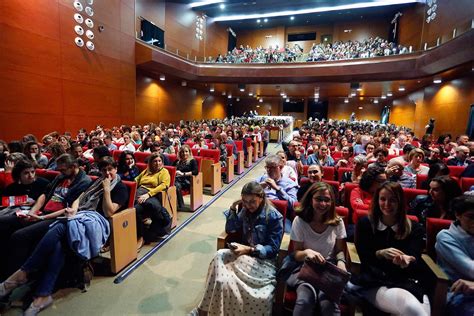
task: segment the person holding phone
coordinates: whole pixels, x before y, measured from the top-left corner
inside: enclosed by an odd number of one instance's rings
[[[269,202],[261,185],[256,182],[250,182],[243,186],[241,193],[241,199],[234,202],[224,213],[227,219],[225,229],[227,233],[241,233],[241,241],[228,244],[231,249],[222,249],[217,252],[209,267],[206,283],[206,288],[202,299],[197,308],[192,311],[190,315],[271,315],[273,298],[276,282],[276,259],[280,246],[283,234],[283,217]]]
[[[25,315],[35,315],[53,303],[52,294],[54,290],[56,281],[64,264],[67,246],[82,260],[88,260],[97,255],[110,234],[110,227],[106,218],[111,217],[116,212],[127,205],[129,193],[126,185],[122,183],[120,178],[117,174],[117,163],[110,157],[103,157],[98,165],[103,175],[96,180],[64,211],[68,221],[57,221],[52,225],[36,247],[32,254],[17,271],[0,284],[0,298],[6,297],[17,287],[27,282],[31,277],[33,271],[38,278],[38,285],[36,289],[35,297],[29,308],[25,311]]]
[[[293,222],[290,238],[294,246],[294,251],[292,255],[297,262],[302,262],[306,259],[322,265],[327,261],[335,264],[341,269],[346,271],[345,250],[346,246],[345,243],[346,233],[343,221],[337,214],[335,208],[335,198],[333,190],[329,184],[322,182],[317,182],[312,185],[304,195],[301,201],[301,205],[296,212],[297,215]],[[299,279],[298,274],[302,265],[298,265],[293,272],[287,281],[288,286],[296,289],[297,297],[292,315],[313,315],[315,309],[320,311],[319,315],[340,315],[338,304],[329,300],[323,291],[316,289],[310,284]]]

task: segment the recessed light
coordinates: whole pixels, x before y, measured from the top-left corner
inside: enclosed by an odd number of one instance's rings
[[[287,97],[286,102],[290,102],[290,99],[288,98]]]
[[[361,110],[364,108],[361,106],[359,106],[358,109]]]
[[[160,75],[159,79],[162,81],[165,81],[165,75]]]
[[[294,20],[294,16],[292,16],[291,15],[290,20]]]
[[[231,99],[232,97],[232,95],[230,93],[228,96],[228,99]]]
[[[250,91],[248,95],[250,96],[253,96],[253,93],[251,92]]]
[[[185,87],[187,86],[187,82],[183,80],[181,83],[182,86]]]
[[[351,91],[350,96],[352,97],[356,96],[356,92],[355,91]]]
[[[381,98],[382,99],[386,99],[388,97],[386,95],[382,95]]]
[[[262,103],[263,101],[262,97],[261,99],[260,97],[259,102]]]
[[[213,85],[211,85],[210,88],[210,92],[214,92],[215,90]]]
[[[438,84],[442,82],[442,79],[439,77],[435,77],[433,81],[433,83]]]
[[[259,19],[258,18],[256,22],[259,23],[262,21]]]
[[[390,91],[388,91],[387,94],[388,97],[390,97],[394,94]]]
[[[378,99],[374,99],[374,104],[378,104],[379,102],[379,100]]]
[[[360,92],[361,90],[362,92],[362,88],[360,87],[359,86],[356,90]]]
[[[344,103],[347,103],[345,104],[349,103],[349,99],[345,98],[347,99],[344,99]]]
[[[226,92],[224,90],[222,93],[222,96],[225,96],[226,94]]]
[[[268,22],[268,19],[266,18],[262,21],[264,21],[264,23]]]
[[[221,10],[225,9],[225,4],[220,4],[219,6]]]
[[[405,91],[405,87],[402,85],[400,85],[398,89],[400,91]]]

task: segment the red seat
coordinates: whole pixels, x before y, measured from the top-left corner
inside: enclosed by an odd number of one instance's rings
[[[122,181],[127,187],[129,191],[129,197],[128,204],[128,208],[133,208],[134,204],[135,197],[137,188],[137,183],[134,181],[128,181],[122,180]]]
[[[334,151],[336,152],[331,152],[331,157],[335,160],[339,160],[342,156],[342,152],[340,151]]]
[[[114,160],[114,161],[118,162],[120,156],[123,151],[119,150],[114,150],[112,156]]]
[[[163,154],[168,158],[170,164],[171,164],[175,163],[173,162],[177,160],[177,155],[175,154],[165,154],[167,153]]]
[[[241,140],[238,140],[234,141],[237,147],[238,152],[239,151],[243,151],[243,141]]]
[[[200,148],[193,148],[191,149],[192,151],[193,156],[198,156],[200,151]]]
[[[47,179],[50,181],[54,180],[59,174],[60,176],[60,172],[58,171],[46,169],[36,169],[35,172],[37,176]]]
[[[338,195],[340,183],[337,181],[323,179],[322,182],[324,182],[328,184],[333,188],[333,192],[336,198],[336,204],[338,204]]]
[[[460,178],[462,173],[465,169],[467,167],[461,166],[448,166],[448,167],[450,171],[449,175],[451,176]]]
[[[426,221],[426,236],[427,236],[426,240],[427,244],[426,245],[426,249],[428,254],[431,258],[436,259],[436,253],[435,249],[436,237],[439,231],[443,229],[448,229],[452,222],[451,220],[442,219],[436,218],[430,218],[428,217]]]
[[[427,190],[413,189],[407,188],[403,188],[405,200],[405,208],[407,209],[410,202],[414,200],[418,195],[428,195],[428,191]]]
[[[473,186],[474,184],[474,178],[461,178],[461,187],[463,192],[469,191],[471,186]]]
[[[283,225],[285,225],[286,216],[288,207],[288,202],[285,200],[271,200],[271,202],[280,213],[282,214],[283,218]]]
[[[353,170],[353,168],[341,167],[338,168],[337,176],[337,180],[340,182],[341,182],[343,175],[346,172],[352,172]]]
[[[135,152],[134,154],[136,161],[136,162],[145,163],[147,162],[147,158],[152,154],[148,152]]]
[[[334,180],[335,170],[335,168],[333,167],[322,167],[323,174],[323,178],[327,180]],[[304,176],[308,176],[308,171],[309,165],[304,165],[303,168],[303,174]]]
[[[428,175],[426,174],[418,174],[416,177],[416,189],[422,189],[422,183],[426,181],[428,177]]]

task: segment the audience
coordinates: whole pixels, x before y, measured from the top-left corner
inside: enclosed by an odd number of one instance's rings
[[[197,161],[193,157],[192,151],[189,145],[184,144],[179,150],[178,153],[178,158],[173,164],[176,168],[176,177],[175,184],[177,192],[177,198],[178,210],[184,210],[189,211],[190,209],[185,207],[183,196],[181,190],[189,190],[191,187],[191,183],[190,178],[198,174],[198,165]]]

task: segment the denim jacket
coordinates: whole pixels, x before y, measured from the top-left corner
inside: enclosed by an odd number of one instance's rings
[[[255,252],[251,254],[262,259],[274,259],[278,254],[283,235],[283,217],[272,205],[266,205],[260,212],[252,224],[246,208],[237,213],[228,209],[224,213],[227,219],[225,229],[227,233],[230,233],[242,231],[243,238],[242,243],[255,247]],[[246,240],[246,236],[248,236],[251,240]],[[246,232],[251,232],[251,235],[247,235]]]

